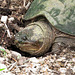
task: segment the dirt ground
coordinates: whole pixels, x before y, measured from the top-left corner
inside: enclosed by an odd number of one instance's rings
[[[11,45],[13,44],[13,38],[11,39],[10,37],[16,36],[15,35],[18,31],[19,30],[15,28],[17,27],[15,26],[24,27],[32,21],[26,21],[22,19],[32,2],[34,0],[0,0],[0,75],[75,75],[75,51],[68,51],[67,49],[63,50],[62,51],[59,55],[55,54],[50,54],[49,52],[43,56],[37,57],[32,57],[28,54],[21,51],[19,51],[19,50],[15,45]],[[2,20],[1,21],[2,17],[2,16],[6,16],[7,19],[6,19]],[[6,22],[7,28],[4,25],[6,20],[8,21]],[[10,32],[9,34],[7,33],[7,29]],[[3,70],[1,72],[1,69],[5,69]]]

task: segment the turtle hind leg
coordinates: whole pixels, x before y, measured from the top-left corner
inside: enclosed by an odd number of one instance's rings
[[[57,37],[59,38],[56,38],[53,44],[51,50],[53,51],[50,53],[57,54],[61,53],[64,49],[71,50],[75,50],[75,38],[62,37]]]

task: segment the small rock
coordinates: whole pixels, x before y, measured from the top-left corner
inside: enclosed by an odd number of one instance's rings
[[[66,65],[69,67],[71,67],[71,64],[69,63]]]
[[[12,17],[7,20],[10,22],[11,22],[15,20],[14,17]]]
[[[50,62],[54,62],[54,59],[50,59]]]
[[[4,58],[0,57],[0,63],[4,63],[3,62],[5,59]]]
[[[38,69],[40,66],[40,64],[33,64],[32,68]]]
[[[21,54],[17,52],[13,51],[11,51],[12,58],[13,57],[14,57],[18,59],[21,57]]]
[[[72,58],[72,62],[75,62],[75,58]]]
[[[6,55],[7,58],[11,58],[12,57],[11,53]]]
[[[57,63],[53,64],[57,67],[59,67],[61,66]]]
[[[45,64],[41,69],[41,70],[39,71],[44,72],[50,68]]]
[[[20,65],[23,65],[26,60],[26,58],[24,57],[20,57],[18,61],[19,66]]]
[[[1,18],[1,22],[6,23],[8,18],[8,16],[2,16]]]
[[[73,73],[72,69],[67,69],[66,75],[73,75]]]
[[[34,63],[38,63],[39,61],[37,58],[33,57],[29,59],[31,60],[30,61]]]
[[[57,61],[62,61],[66,59],[65,57],[60,57],[62,58],[57,59]]]
[[[65,68],[60,68],[59,71],[64,74],[65,72],[66,74],[67,69]]]
[[[6,53],[10,54],[10,52],[7,48],[6,51]]]
[[[71,68],[75,74],[75,66],[72,68]]]
[[[3,27],[5,25],[2,23],[1,22],[0,27]]]

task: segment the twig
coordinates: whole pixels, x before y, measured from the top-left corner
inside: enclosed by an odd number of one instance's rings
[[[14,58],[11,59],[14,60],[16,62],[18,61]]]
[[[20,65],[22,66],[17,66],[20,67],[25,67],[27,65]]]
[[[16,63],[13,63],[11,67],[9,69],[10,72],[16,64],[18,62],[14,62]]]
[[[27,10],[31,3],[30,0],[26,6],[26,0],[24,0],[24,5],[23,5],[26,9]]]
[[[25,6],[26,10],[27,10],[31,3],[32,2],[27,2],[29,3]]]
[[[5,22],[5,27],[9,38],[10,37],[11,38],[10,32]]]
[[[26,0],[24,0],[24,2],[23,6],[25,7],[26,3]]]
[[[8,26],[6,25],[8,17],[6,16],[2,16],[1,18],[1,22],[3,22],[8,35],[8,37],[12,38],[11,37],[10,32]]]

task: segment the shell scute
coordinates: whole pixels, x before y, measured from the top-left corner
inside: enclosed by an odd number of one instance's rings
[[[24,17],[25,20],[28,20],[41,15],[44,15],[51,24],[55,27],[57,27],[55,28],[63,32],[68,34],[75,35],[75,0],[34,0],[31,5],[29,9]]]

